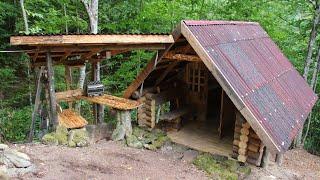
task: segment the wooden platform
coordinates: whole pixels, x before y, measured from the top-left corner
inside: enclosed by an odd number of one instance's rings
[[[209,153],[222,155],[226,156],[231,157],[232,151],[232,147],[233,137],[229,136],[227,136],[221,139],[218,136],[218,132],[216,127],[202,123],[202,124],[194,122],[186,124],[182,127],[180,131],[176,132],[168,132],[168,135],[171,140],[176,143],[187,146],[194,149],[205,152],[209,152]]]
[[[80,115],[72,110],[68,109],[65,110],[63,110],[60,114],[59,112],[58,117],[59,125],[63,126],[67,128],[81,128],[88,124],[88,122]]]
[[[127,110],[134,109],[141,105],[141,103],[137,101],[127,99],[114,96],[105,94],[106,95],[100,96],[92,97],[82,96],[77,98],[83,99],[94,103],[105,105],[116,109],[124,110]]]

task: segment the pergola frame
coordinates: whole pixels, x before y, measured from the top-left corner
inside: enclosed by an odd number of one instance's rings
[[[30,57],[32,67],[36,68],[41,67],[37,78],[39,79],[36,92],[35,105],[33,115],[33,122],[35,119],[35,113],[39,110],[40,100],[41,84],[39,85],[41,77],[45,74],[47,82],[44,86],[47,93],[47,100],[49,105],[48,114],[49,118],[54,130],[58,124],[57,107],[57,102],[54,78],[54,65],[65,65],[66,71],[66,82],[69,91],[59,93],[59,95],[67,95],[70,91],[70,67],[82,67],[87,63],[91,63],[92,73],[91,80],[100,80],[100,62],[117,54],[123,53],[128,51],[141,49],[158,51],[167,49],[174,41],[172,35],[156,34],[100,34],[96,35],[92,34],[85,34],[81,35],[23,35],[13,36],[9,39],[12,46],[17,46]],[[99,108],[99,104],[96,104],[94,110],[94,117],[96,118],[96,122],[102,122],[103,118],[102,113],[103,109]],[[121,109],[125,111],[133,107],[131,102],[122,101],[122,103],[129,103],[130,107]],[[118,100],[114,98],[112,102],[117,101]],[[73,99],[77,100],[80,98],[75,98]],[[83,93],[78,97],[83,96]]]

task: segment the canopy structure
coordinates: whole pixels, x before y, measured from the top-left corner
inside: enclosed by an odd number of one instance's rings
[[[216,21],[182,21],[173,35],[175,42],[157,61],[151,60],[146,67],[129,86],[124,93],[124,98],[133,97],[137,89],[143,85],[145,87],[156,87],[163,82],[172,80],[179,70],[188,63],[194,61],[202,61],[232,101],[235,106],[244,117],[263,142],[271,151],[280,152],[286,151],[301,128],[317,99],[316,95],[281,51],[259,24],[254,22]]]
[[[75,128],[86,125],[86,121],[76,113],[71,110],[66,110],[58,114],[56,107],[59,101],[65,101],[69,102],[69,108],[72,108],[72,101],[83,99],[96,104],[93,112],[97,123],[104,121],[103,114],[103,104],[121,111],[125,111],[136,108],[141,104],[139,102],[113,96],[109,95],[105,95],[97,97],[86,97],[81,89],[71,90],[72,77],[70,67],[83,67],[86,63],[90,63],[92,67],[90,81],[100,81],[100,62],[109,58],[114,55],[138,49],[161,51],[167,49],[174,41],[172,35],[166,34],[39,34],[37,35],[18,35],[10,37],[10,42],[12,46],[17,46],[17,48],[24,52],[30,57],[32,66],[39,67],[35,104],[33,115],[32,117],[34,122],[36,112],[41,102],[40,97],[42,85],[42,82],[47,91],[49,96],[46,96],[49,106],[48,113],[51,121],[54,127],[58,125],[58,121],[68,127]],[[65,65],[65,75],[67,91],[59,92],[55,92],[54,71],[53,65]]]
[[[117,54],[136,49],[159,50],[165,49],[168,44],[172,44],[174,41],[171,35],[165,34],[82,34],[60,35],[43,35],[23,35],[11,36],[10,41],[11,45],[18,46],[26,52],[31,57],[33,66],[38,66],[45,65],[46,59],[46,52],[50,51],[54,66],[55,64],[63,64],[73,66],[83,65],[86,62],[96,62]]]

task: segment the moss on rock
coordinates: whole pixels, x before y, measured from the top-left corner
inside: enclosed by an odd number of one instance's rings
[[[132,136],[128,136],[126,139],[126,142],[129,147],[137,148],[139,149],[143,147],[143,145],[138,139],[135,135],[130,135]]]
[[[59,143],[57,139],[55,137],[55,133],[53,132],[54,133],[49,133],[43,136],[42,139],[42,143],[43,143],[47,145],[58,145]]]
[[[240,177],[245,177],[250,174],[251,169],[247,166],[240,166],[239,162],[231,159],[219,158],[215,156],[208,153],[203,153],[205,154],[200,154],[192,163],[200,169],[206,171],[209,175],[213,176],[217,176],[217,175],[222,179],[237,179]]]

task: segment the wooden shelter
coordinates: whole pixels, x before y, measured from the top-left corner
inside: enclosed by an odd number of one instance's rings
[[[103,106],[108,106],[114,108],[128,116],[128,110],[137,108],[140,104],[139,102],[109,95],[105,95],[97,97],[87,97],[82,88],[78,89],[71,89],[72,79],[71,72],[71,68],[83,68],[87,62],[91,64],[91,81],[100,81],[100,62],[109,58],[114,55],[133,50],[142,49],[160,51],[169,47],[174,41],[171,35],[165,34],[79,34],[59,35],[42,34],[38,35],[23,35],[11,36],[10,41],[11,45],[16,46],[24,51],[31,58],[31,65],[38,71],[37,80],[37,87],[34,111],[32,117],[34,122],[36,114],[42,101],[47,101],[48,107],[48,117],[54,129],[59,123],[71,128],[77,128],[82,127],[87,124],[86,120],[77,113],[71,110],[73,101],[84,100],[97,104],[94,110],[94,116],[97,122],[103,122]],[[67,86],[67,91],[61,92],[56,92],[55,88],[54,69],[54,65],[61,65],[65,66],[65,78]],[[59,102],[68,101],[70,110],[60,110]],[[41,100],[41,92],[43,86],[45,88],[46,100]],[[78,81],[84,81],[83,78]]]
[[[218,21],[183,21],[172,34],[175,42],[150,61],[146,67],[131,84],[124,93],[125,98],[137,99],[144,104],[138,109],[138,120],[140,125],[152,128],[160,126],[169,130],[169,135],[173,141],[204,151],[231,156],[241,161],[259,165],[267,160],[270,152],[277,154],[278,160],[289,147],[292,141],[302,127],[306,119],[317,99],[316,95],[291,64],[276,45],[258,23],[250,22]]]

